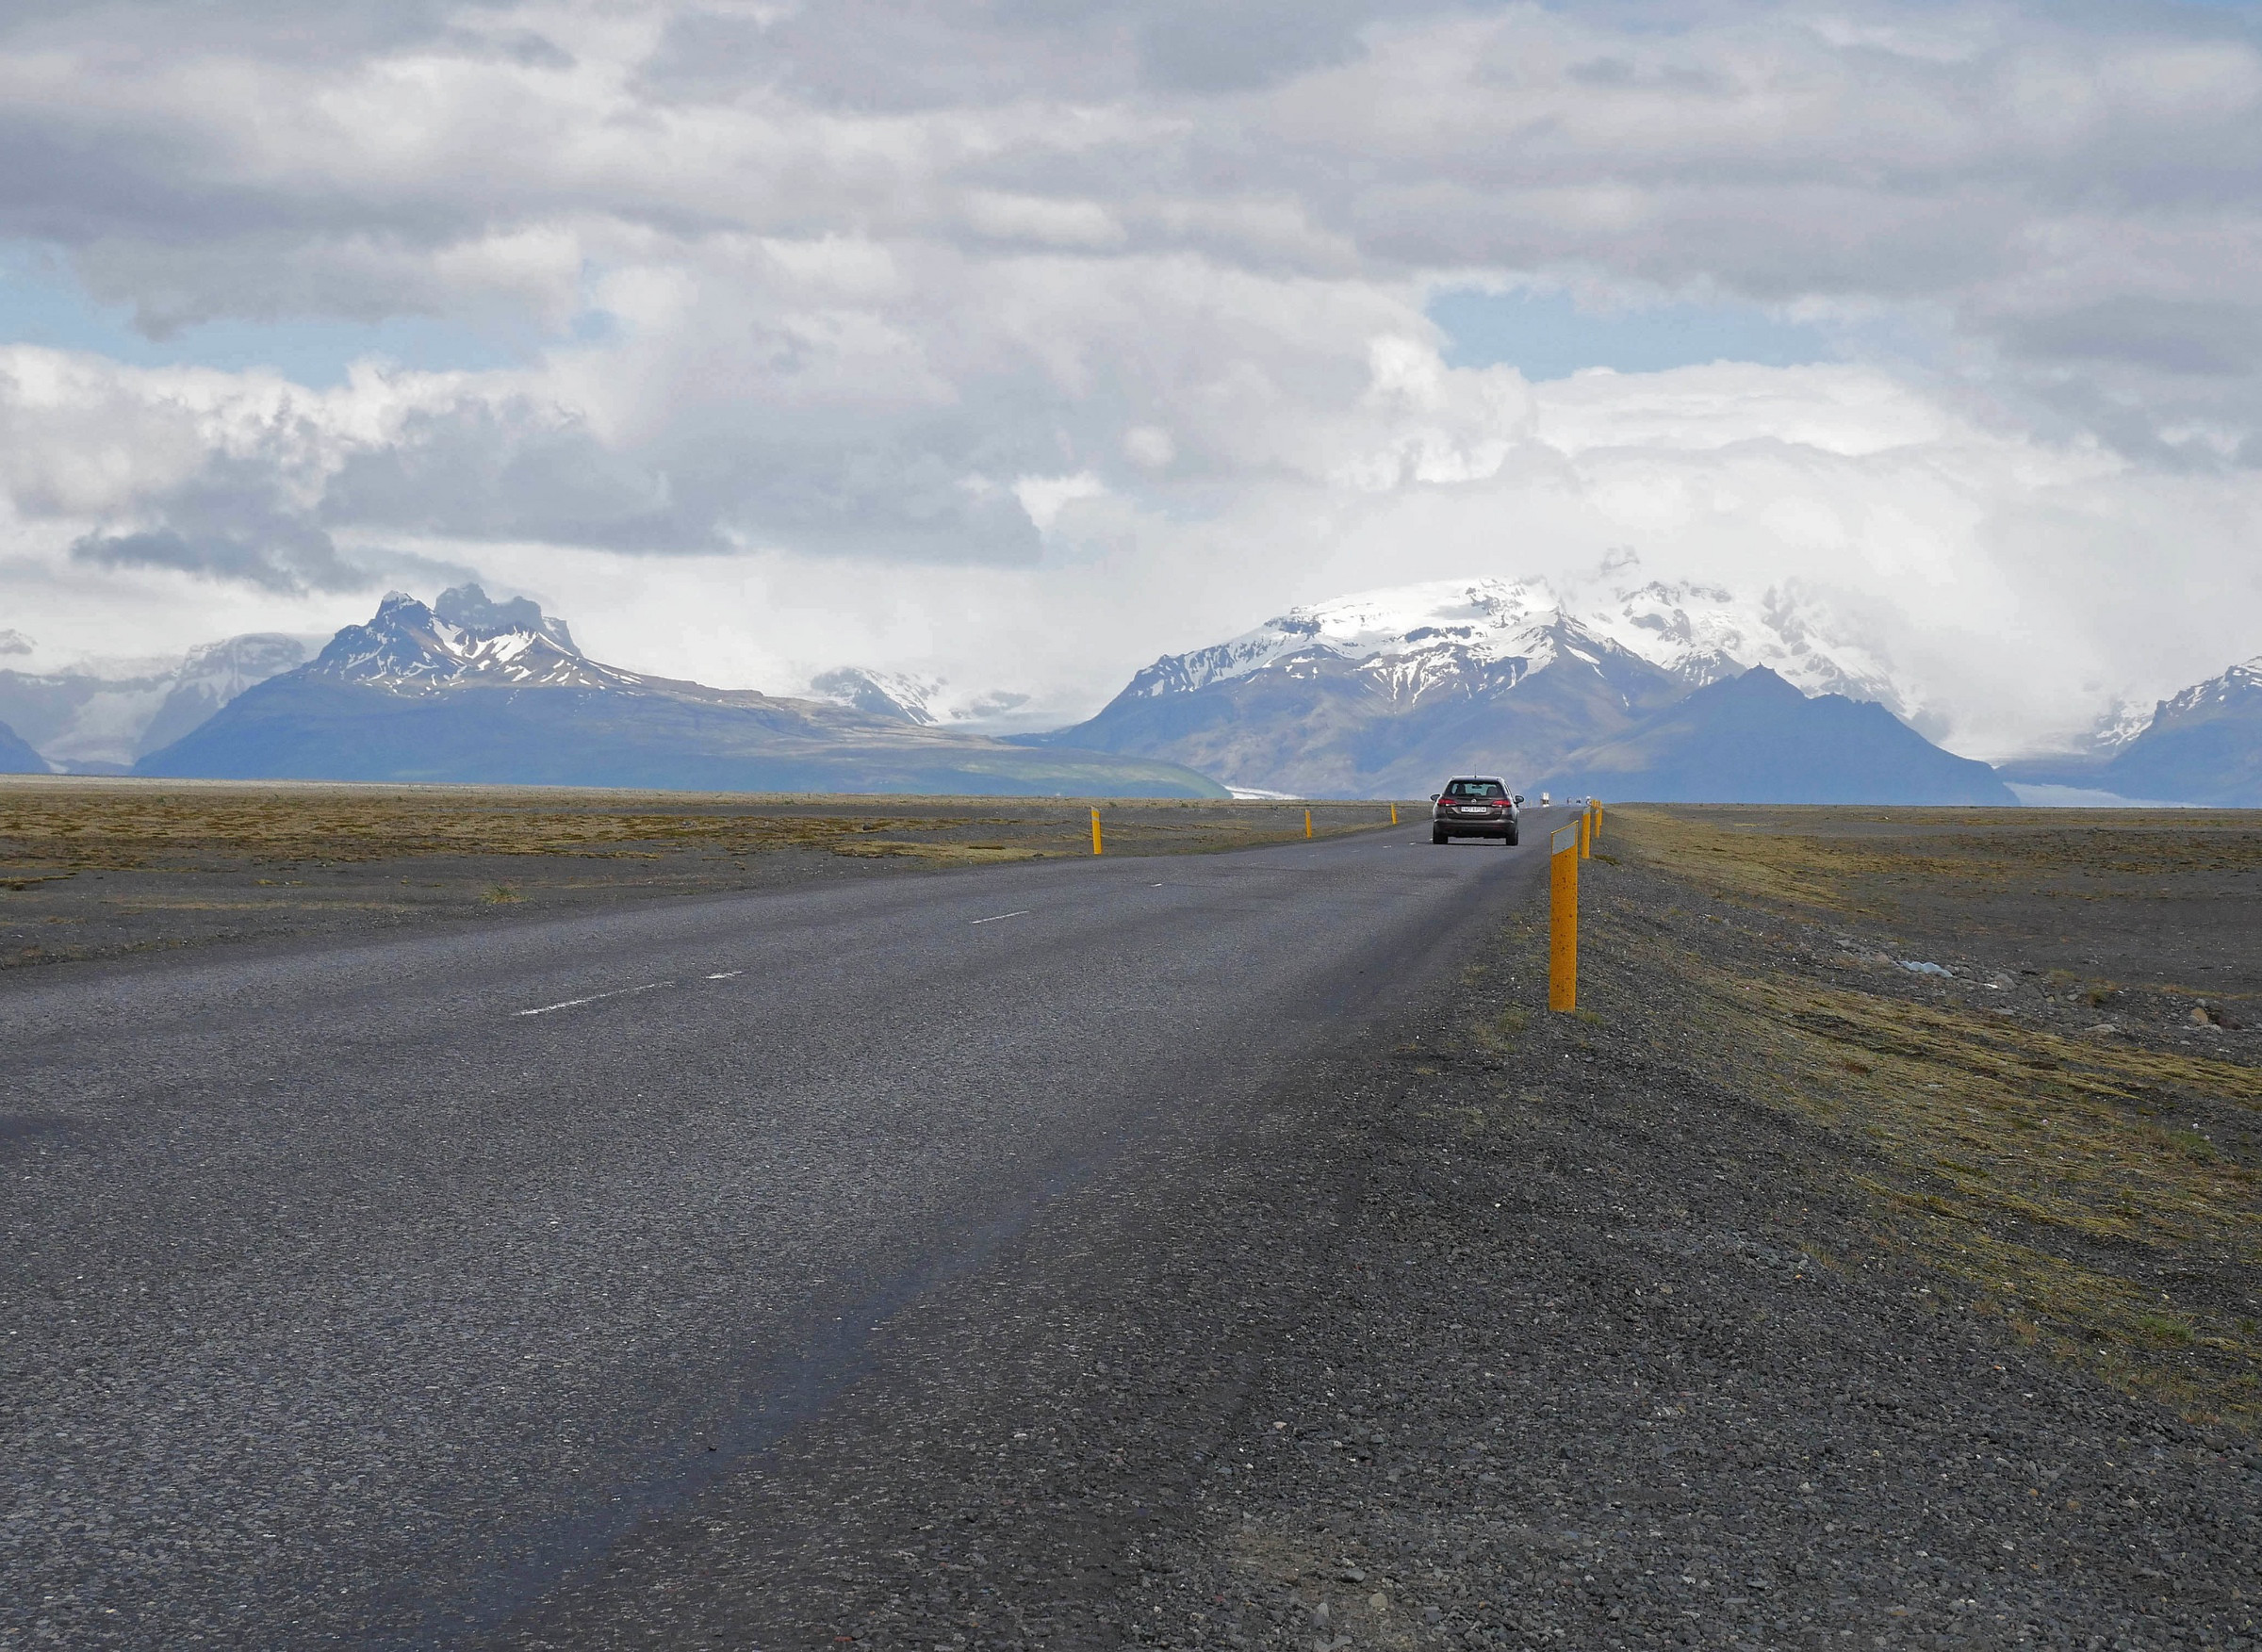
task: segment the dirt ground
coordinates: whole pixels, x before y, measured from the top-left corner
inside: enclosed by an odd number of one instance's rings
[[[1134,855],[1211,852],[1301,837],[1307,806],[1319,834],[1368,828],[1388,819],[1388,804],[705,794],[532,788],[399,787],[0,776],[0,970],[205,944],[378,933],[414,923],[488,923],[671,896],[742,891],[1090,852],[1090,808],[1100,808],[1106,852]]]

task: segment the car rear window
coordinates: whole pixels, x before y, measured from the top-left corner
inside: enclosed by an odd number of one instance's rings
[[[1498,799],[1505,794],[1504,785],[1496,781],[1473,780],[1457,780],[1450,783],[1447,789],[1448,795],[1457,798],[1481,799]]]

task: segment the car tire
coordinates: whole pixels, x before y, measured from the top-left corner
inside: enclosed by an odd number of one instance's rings
[[[1519,833],[1517,828],[1511,827],[1504,836],[1504,843],[1508,846],[1516,846],[1519,842]]]
[[[1439,845],[1448,843],[1451,836],[1441,828],[1433,827],[1433,843]]]

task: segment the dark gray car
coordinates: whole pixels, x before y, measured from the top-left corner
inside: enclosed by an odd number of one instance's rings
[[[1442,793],[1433,795],[1433,842],[1442,844],[1456,837],[1497,837],[1511,846],[1519,842],[1519,795],[1511,793],[1504,780],[1492,777],[1458,777],[1450,780]]]

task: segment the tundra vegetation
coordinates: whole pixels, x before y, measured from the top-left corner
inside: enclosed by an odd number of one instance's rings
[[[1676,891],[1669,909],[1652,910],[1604,876],[1590,880],[1588,956],[1615,955],[1631,981],[1656,984],[1683,1056],[1717,1084],[1808,1120],[1844,1150],[1844,1176],[1875,1198],[1870,1242],[1935,1268],[1971,1312],[1999,1318],[2011,1334],[2198,1420],[2262,1431],[2262,1055],[2253,945],[2262,891],[2262,819],[2251,814],[1626,809],[1613,813],[1609,851]],[[1605,1016],[1635,1013],[1622,987],[1604,986],[1596,1006]]]

